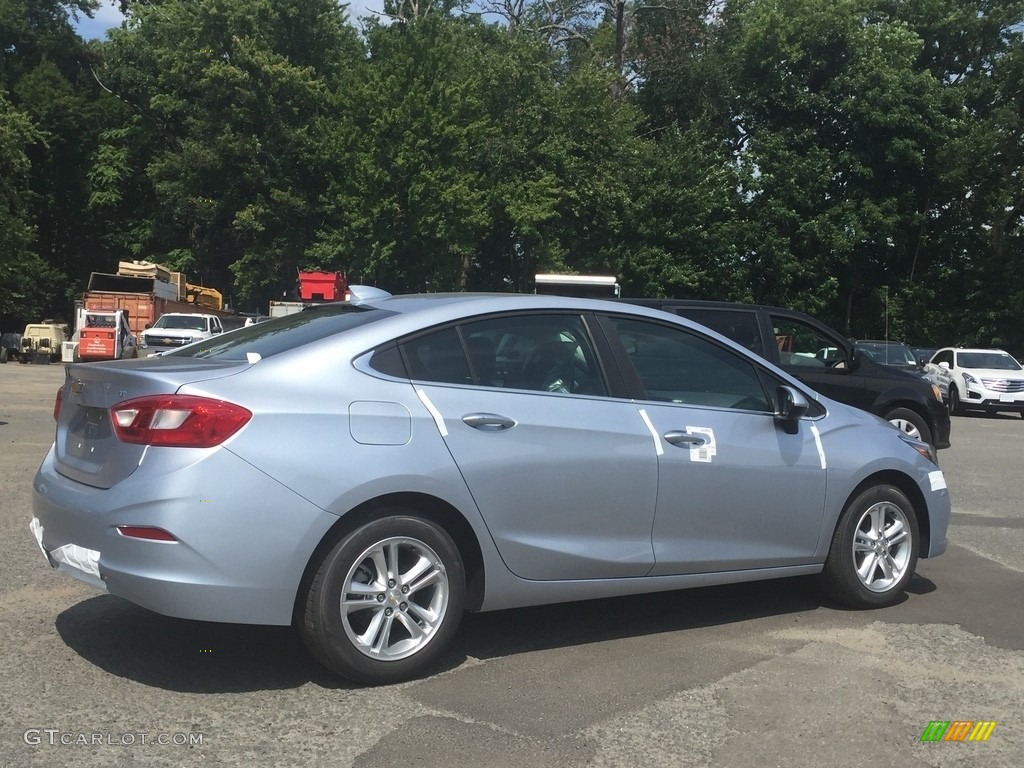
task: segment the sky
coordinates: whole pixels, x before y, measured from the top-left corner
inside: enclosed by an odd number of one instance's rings
[[[101,0],[101,5],[92,20],[82,16],[76,24],[72,18],[72,22],[81,37],[87,40],[92,39],[104,39],[106,30],[118,27],[121,23],[123,18],[119,11],[116,0]],[[380,9],[384,6],[382,0],[350,0],[348,12],[350,20],[358,25],[358,18],[367,14],[366,9]]]
[[[109,0],[105,0],[101,5],[92,20],[81,15],[77,24],[71,19],[72,24],[83,39],[104,39],[106,30],[120,25],[123,18],[117,8],[117,4]]]

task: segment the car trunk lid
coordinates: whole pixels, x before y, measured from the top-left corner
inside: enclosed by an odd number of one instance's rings
[[[59,473],[73,480],[98,488],[110,488],[130,475],[138,468],[149,446],[125,443],[116,437],[111,419],[111,407],[126,400],[149,395],[176,393],[183,385],[236,374],[249,368],[246,364],[188,360],[179,362],[155,358],[150,360],[66,366],[66,378],[62,390],[55,437],[55,467]]]

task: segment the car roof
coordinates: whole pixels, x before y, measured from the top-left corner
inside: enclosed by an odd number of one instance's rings
[[[541,294],[495,293],[464,293],[433,293],[397,295],[352,302],[355,306],[377,307],[400,314],[422,314],[455,315],[491,311],[497,312],[528,309],[609,312],[638,314],[663,320],[664,314],[660,310],[640,305],[604,300]]]
[[[800,311],[784,307],[770,305],[702,299],[655,298],[623,297],[615,301],[642,306],[667,306],[698,307],[743,310],[749,311],[754,310],[766,310],[774,312],[781,312],[798,314],[802,315],[807,314]]]
[[[937,351],[944,351],[949,350],[957,352],[976,353],[994,353],[1009,354],[1006,350],[999,348],[951,347],[946,347]]]

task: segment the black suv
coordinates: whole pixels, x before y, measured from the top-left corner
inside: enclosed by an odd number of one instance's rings
[[[810,387],[835,400],[855,406],[889,420],[907,433],[941,449],[950,446],[950,417],[937,388],[919,376],[878,364],[834,330],[801,312],[776,307],[696,300],[627,298],[622,301],[675,313],[712,329],[767,359]]]

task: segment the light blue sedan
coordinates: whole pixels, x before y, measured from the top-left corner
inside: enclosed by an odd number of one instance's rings
[[[187,619],[296,626],[314,657],[342,676],[368,685],[399,681],[428,671],[452,640],[464,611],[478,611],[802,575],[816,575],[830,598],[857,607],[885,606],[900,598],[920,558],[943,553],[951,501],[932,449],[866,412],[827,400],[751,353],[702,326],[657,310],[602,301],[545,296],[457,294],[383,297],[321,306],[224,334],[206,343],[145,360],[70,366],[55,405],[56,439],[34,479],[33,533],[52,567],[158,613]]]

